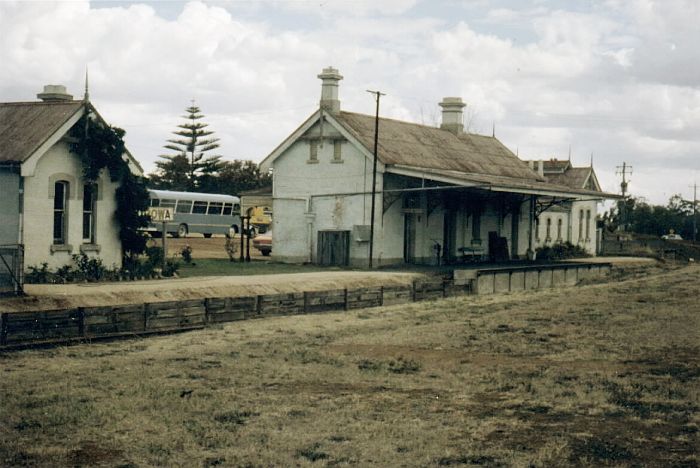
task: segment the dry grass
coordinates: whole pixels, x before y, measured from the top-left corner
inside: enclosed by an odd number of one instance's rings
[[[230,324],[220,328],[156,338],[1,354],[0,464],[8,466],[308,466],[313,465],[442,466],[465,465],[504,466],[697,466],[700,396],[700,327],[698,295],[700,268],[692,267],[575,288],[483,298],[470,297],[342,313],[288,317]]]

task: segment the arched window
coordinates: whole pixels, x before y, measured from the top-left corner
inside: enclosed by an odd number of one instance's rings
[[[69,182],[61,180],[54,183],[54,207],[53,230],[53,244],[65,244],[67,235],[67,201],[69,193]]]
[[[559,218],[557,222],[557,240],[560,241],[562,240],[562,229],[563,223],[561,218]]]
[[[547,218],[546,225],[546,234],[545,241],[550,241],[551,239],[551,228],[552,222],[551,218]]]
[[[584,215],[584,211],[582,208],[579,213],[578,237],[579,242],[583,240],[583,235]]]
[[[95,243],[95,217],[97,194],[97,184],[85,184],[83,191],[83,242],[92,244]]]
[[[591,210],[589,209],[590,210],[586,210],[586,241],[588,241],[592,238],[590,236],[591,214]]]
[[[535,238],[538,242],[540,239],[540,220],[538,216],[535,220]]]

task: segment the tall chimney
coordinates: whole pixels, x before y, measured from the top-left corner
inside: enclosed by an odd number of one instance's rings
[[[42,93],[37,94],[37,98],[38,98],[45,102],[52,102],[71,101],[73,100],[73,96],[67,93],[66,87],[62,85],[45,85]]]
[[[339,81],[343,79],[338,70],[332,67],[328,67],[323,69],[321,74],[317,75],[322,81],[322,90],[320,102],[320,107],[332,114],[336,114],[340,112],[340,102],[338,98],[338,93]]]
[[[451,132],[455,134],[460,134],[464,132],[463,115],[463,108],[467,105],[458,97],[444,97],[442,102],[438,103],[442,108],[442,122],[440,128]]]

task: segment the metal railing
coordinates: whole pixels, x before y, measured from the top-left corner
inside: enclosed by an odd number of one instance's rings
[[[24,295],[23,287],[24,281],[23,270],[24,272],[24,246],[20,244],[13,244],[9,245],[0,245],[0,295]]]

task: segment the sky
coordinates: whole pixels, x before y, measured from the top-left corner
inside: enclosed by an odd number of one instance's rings
[[[150,174],[159,155],[168,153],[163,146],[194,99],[221,143],[217,151],[225,159],[261,160],[318,108],[321,69],[333,65],[344,76],[339,89],[342,110],[374,114],[374,100],[367,89],[383,91],[380,116],[439,126],[441,112],[438,103],[446,96],[459,96],[466,102],[465,123],[471,132],[490,135],[495,127],[495,136],[522,159],[570,158],[575,166],[593,164],[604,191],[619,193],[618,165],[631,165],[629,192],[654,204],[665,204],[674,193],[692,199],[692,184],[700,179],[700,0],[682,0],[314,0],[129,1],[0,1],[0,102],[33,101],[46,84],[64,84],[76,98],[82,97],[87,68],[91,101],[108,123],[126,130],[126,145]]]

